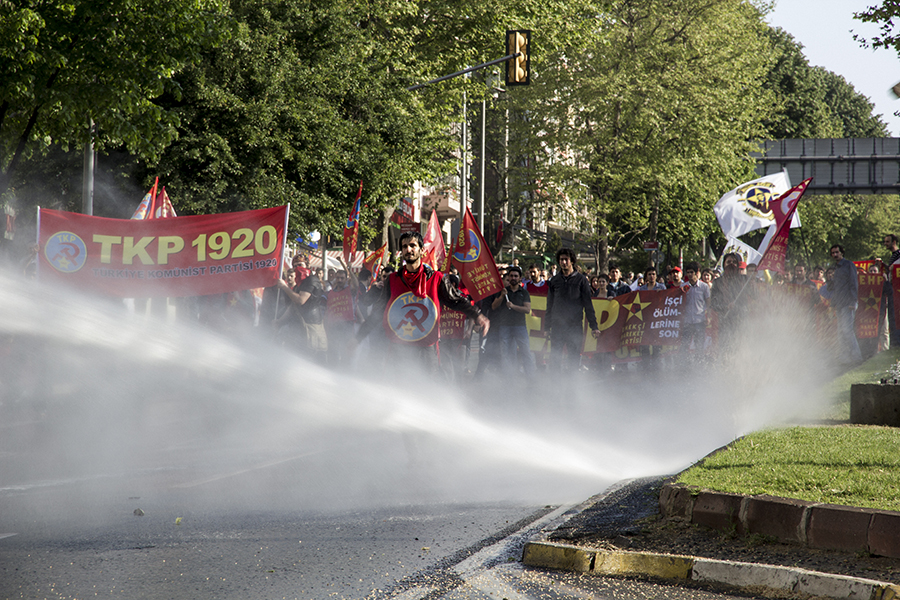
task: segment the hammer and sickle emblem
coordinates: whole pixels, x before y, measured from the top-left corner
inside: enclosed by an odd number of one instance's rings
[[[422,303],[411,303],[404,308],[410,309],[405,312],[404,317],[398,324],[399,327],[403,327],[410,324],[414,325],[419,331],[423,332],[425,331],[424,322],[428,314],[428,310]]]

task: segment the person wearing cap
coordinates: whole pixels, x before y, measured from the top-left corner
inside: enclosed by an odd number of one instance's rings
[[[531,300],[529,292],[521,284],[523,271],[516,265],[507,268],[505,278],[506,290],[497,296],[491,304],[493,324],[499,328],[499,336],[503,369],[508,373],[518,372],[516,356],[523,365],[525,376],[530,379],[534,375],[535,365],[530,348],[529,333],[526,324],[525,317],[531,313]]]
[[[674,266],[669,269],[668,274],[666,285],[667,289],[679,287],[683,284],[682,275],[682,270],[679,266]]]

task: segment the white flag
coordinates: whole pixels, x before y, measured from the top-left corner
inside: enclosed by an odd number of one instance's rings
[[[735,238],[753,230],[770,227],[776,223],[769,205],[785,192],[792,188],[786,170],[745,183],[723,195],[714,207],[714,212],[726,238]],[[800,226],[799,216],[796,212],[790,227],[795,228]]]
[[[763,255],[755,249],[735,238],[729,237],[720,257],[716,268],[721,271],[723,260],[725,255],[731,253],[736,253],[740,255],[743,263],[750,264],[756,264],[758,265]]]

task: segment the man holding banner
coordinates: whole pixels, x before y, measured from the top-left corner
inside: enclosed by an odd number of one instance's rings
[[[438,343],[439,339],[441,306],[463,313],[486,331],[490,323],[479,309],[463,298],[458,291],[443,274],[424,264],[424,239],[418,231],[402,233],[399,241],[404,267],[389,276],[380,297],[375,301],[371,315],[363,324],[356,336],[357,341],[363,340],[380,320],[391,343],[391,351],[400,356],[416,356],[425,362],[430,372],[435,373],[439,370]]]

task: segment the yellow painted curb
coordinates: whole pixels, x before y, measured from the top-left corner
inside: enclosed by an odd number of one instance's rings
[[[586,550],[574,546],[544,542],[528,542],[525,547],[523,553],[523,563],[529,566],[587,573],[590,572],[596,552],[592,550]]]
[[[900,586],[890,584],[882,586],[876,590],[873,600],[894,600],[900,597]]]
[[[651,577],[669,579],[690,579],[695,559],[689,557],[631,552],[592,550],[570,545],[547,542],[528,542],[523,550],[523,563],[529,566],[603,575],[641,575]],[[880,600],[893,600],[886,597]]]
[[[599,575],[642,575],[652,577],[668,579],[690,579],[694,562],[693,558],[688,557],[631,552],[610,552],[598,551],[596,555],[595,564],[592,572]]]

